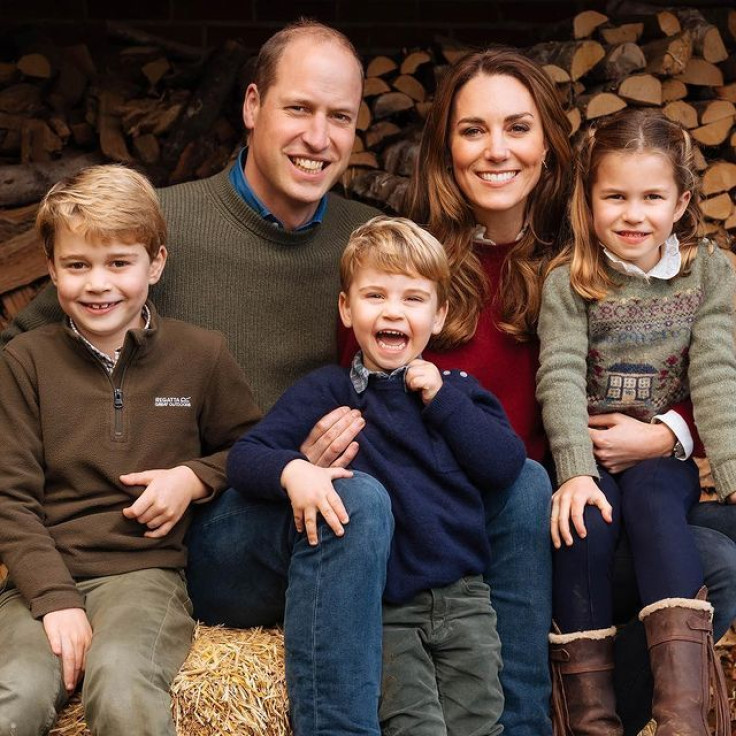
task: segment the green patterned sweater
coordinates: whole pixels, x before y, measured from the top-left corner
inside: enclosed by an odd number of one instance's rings
[[[608,268],[616,286],[602,301],[584,301],[570,286],[568,265],[552,271],[544,286],[539,328],[541,345],[537,392],[560,483],[577,475],[598,476],[587,426],[588,414],[619,412],[647,422],[690,395],[697,427],[712,465],[716,486],[721,500],[736,490],[736,353],[734,347],[733,305],[736,280],[732,267],[722,252],[701,244],[689,274],[665,280],[630,277]]]

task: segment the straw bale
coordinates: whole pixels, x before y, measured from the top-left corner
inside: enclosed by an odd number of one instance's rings
[[[191,651],[172,684],[172,709],[178,736],[225,736],[231,734],[242,736],[291,736],[285,680],[282,630],[255,628],[238,630],[198,625],[195,631]],[[92,736],[85,726],[83,711],[79,695],[75,695],[48,736]]]
[[[179,736],[209,736],[214,733],[248,736],[289,736],[291,732],[288,720],[288,704],[285,681],[282,630],[262,628],[235,630],[218,627],[207,627],[199,625],[196,630],[192,650],[172,685],[173,710]]]

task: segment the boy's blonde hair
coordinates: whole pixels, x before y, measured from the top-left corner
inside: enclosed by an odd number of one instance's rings
[[[626,109],[606,119],[596,127],[591,127],[584,136],[578,150],[573,193],[570,205],[570,222],[573,233],[573,241],[550,267],[570,261],[570,279],[573,289],[586,300],[600,300],[614,287],[605,267],[606,258],[595,234],[592,212],[591,193],[601,161],[605,155],[613,153],[655,153],[671,164],[679,196],[688,191],[691,196],[683,215],[672,227],[679,240],[682,257],[681,273],[687,273],[697,251],[698,233],[702,217],[699,201],[700,183],[696,171],[691,137],[686,130],[657,111],[642,109]]]
[[[359,268],[373,267],[380,271],[393,274],[418,275],[436,283],[439,306],[447,301],[450,279],[450,270],[445,250],[436,238],[410,220],[405,218],[380,215],[373,218],[353,231],[341,259],[340,272],[342,290],[347,293]]]
[[[53,260],[56,234],[60,228],[65,228],[88,239],[93,238],[105,242],[113,239],[128,243],[141,243],[152,260],[166,242],[167,232],[165,222],[155,190],[146,177],[123,165],[111,164],[89,167],[61,180],[51,188],[42,201],[36,219],[36,226],[41,236],[47,259]]]

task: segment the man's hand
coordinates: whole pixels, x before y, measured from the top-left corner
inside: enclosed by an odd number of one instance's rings
[[[408,366],[405,379],[406,385],[410,391],[421,392],[421,399],[425,405],[429,404],[434,398],[444,383],[438,368],[433,363],[417,358],[409,363]]]
[[[574,541],[570,529],[570,519],[580,538],[585,538],[587,531],[584,524],[583,513],[586,505],[593,505],[599,508],[605,521],[612,523],[612,507],[591,476],[575,476],[562,484],[552,497],[550,525],[551,535],[554,547],[559,550],[562,540],[568,546],[572,545]]]
[[[336,536],[344,536],[344,525],[349,522],[348,514],[332,483],[334,479],[352,477],[352,472],[343,468],[319,468],[304,460],[299,459],[289,462],[282,472],[281,482],[291,501],[296,529],[301,533],[305,531],[310,545],[318,545],[317,524],[317,513],[321,514]]]
[[[63,683],[65,688],[70,695],[74,691],[85,670],[86,657],[90,647],[92,638],[92,631],[84,609],[78,608],[70,608],[51,612],[44,615],[42,621],[46,635],[53,653],[61,659]]]
[[[677,438],[665,423],[647,423],[620,413],[611,413],[589,416],[589,433],[594,446],[594,454],[597,461],[607,470],[612,473],[618,473],[631,467],[642,460],[659,457],[668,457],[672,452]]]
[[[157,469],[128,474],[120,476],[121,482],[129,486],[146,486],[145,490],[132,505],[122,510],[127,519],[134,519],[148,527],[149,531],[145,532],[144,536],[150,538],[160,538],[165,536],[181,518],[192,501],[207,496],[208,488],[188,466],[177,466],[170,469]]]
[[[359,446],[354,440],[365,425],[365,421],[358,410],[343,406],[335,409],[320,419],[299,449],[309,460],[313,465],[325,468],[330,467],[346,467],[350,464],[357,454]]]

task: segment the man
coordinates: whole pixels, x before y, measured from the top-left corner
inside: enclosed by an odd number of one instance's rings
[[[255,80],[246,91],[242,117],[250,134],[249,148],[241,154],[240,165],[208,179],[159,191],[170,234],[171,268],[155,293],[161,313],[222,331],[249,379],[257,402],[266,411],[285,388],[314,367],[336,360],[336,296],[339,290],[338,260],[352,230],[378,212],[368,207],[327,193],[348,166],[362,94],[362,66],[355,50],[343,35],[320,24],[305,22],[289,27],[272,37],[260,52]],[[294,730],[299,736],[379,733],[377,713],[381,662],[381,600],[392,527],[389,499],[379,483],[355,478],[337,485],[351,519],[343,539],[323,531],[321,544],[313,549],[294,532],[289,504],[244,504],[233,491],[202,508],[191,532],[188,579],[197,617],[207,622],[241,626],[275,624],[283,618],[287,645],[287,676]],[[38,324],[61,318],[54,289],[46,290],[3,336],[3,341]]]

